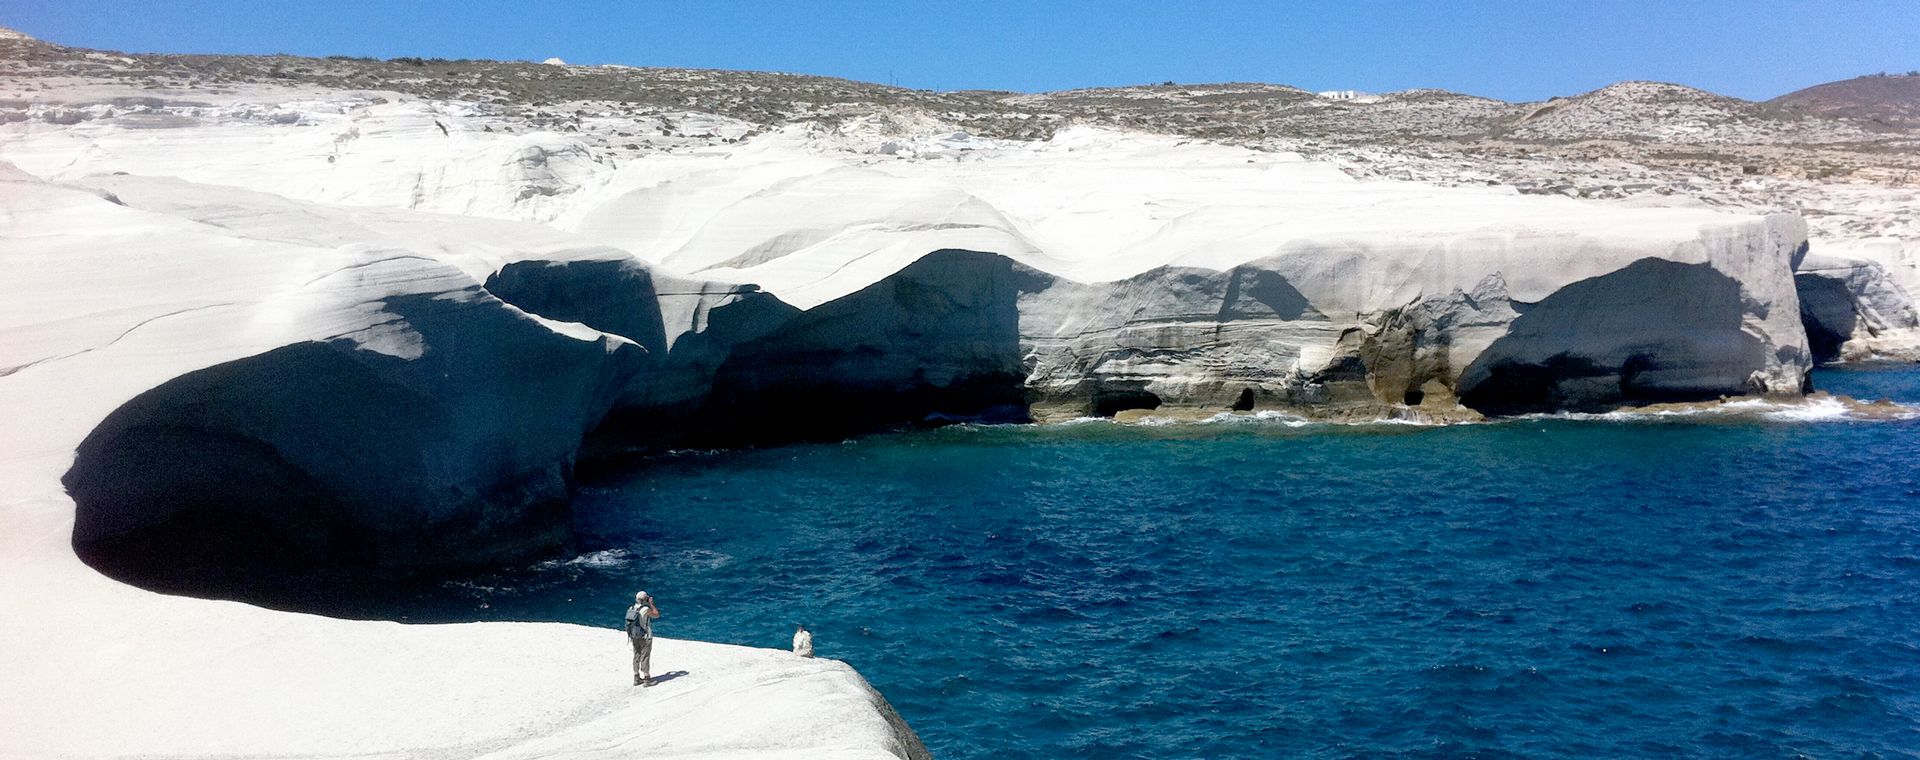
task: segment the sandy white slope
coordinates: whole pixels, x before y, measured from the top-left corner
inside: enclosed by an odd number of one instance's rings
[[[0,484],[0,652],[0,757],[186,756],[323,757],[787,757],[794,756],[893,757],[908,750],[876,694],[845,664],[762,650],[662,639],[655,650],[655,672],[687,672],[648,691],[630,685],[625,639],[615,630],[546,624],[409,625],[343,621],[149,593],[108,580],[80,563],[69,544],[75,507],[58,482],[81,438],[119,403],[180,373],[299,340],[344,336],[370,351],[405,356],[420,349],[417,336],[383,318],[382,300],[413,292],[465,299],[476,282],[456,265],[512,252],[551,254],[570,247],[508,223],[472,223],[463,231],[422,217],[387,233],[342,231],[346,213],[325,224],[285,208],[234,208],[222,226],[119,205],[89,190],[48,185],[8,171],[0,186],[0,246],[7,272],[0,318]],[[554,324],[521,315],[563,341],[621,343],[578,325]],[[416,233],[439,244],[401,250],[396,243]],[[218,204],[225,191],[202,188],[198,208]],[[192,190],[175,186],[167,195],[184,203]]]

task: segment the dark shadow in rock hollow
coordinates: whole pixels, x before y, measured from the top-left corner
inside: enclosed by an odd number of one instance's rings
[[[1311,305],[1307,298],[1280,273],[1252,266],[1240,266],[1228,272],[1227,288],[1221,302],[1220,320],[1224,322],[1235,319],[1260,318],[1275,318],[1289,321],[1322,316]]]
[[[346,339],[298,343],[183,375],[129,400],[87,437],[64,481],[77,503],[74,548],[83,560],[112,577],[149,589],[353,617],[444,619],[445,606],[428,612],[438,579],[480,568],[504,568],[560,550],[570,541],[568,498],[583,434],[605,426],[618,403],[671,424],[653,426],[669,440],[727,445],[863,433],[890,426],[980,417],[1025,420],[1013,263],[995,254],[941,250],[856,293],[803,312],[746,286],[723,290],[702,331],[683,336],[667,351],[654,281],[643,268],[609,263],[511,266],[492,280],[525,306],[515,310],[485,291],[393,297],[381,303],[391,335],[383,354]],[[558,335],[522,312],[602,327],[659,349]]]
[[[397,356],[363,349],[348,340],[297,343],[183,375],[137,396],[112,413],[84,440],[63,480],[76,504],[73,545],[81,559],[109,576],[149,589],[326,612],[339,598],[415,576],[518,560],[559,549],[568,541],[568,489],[574,454],[583,431],[601,416],[642,357],[640,349],[558,336],[475,288],[459,298],[436,294],[390,298],[382,308],[420,340],[416,354]]]
[[[1859,318],[1854,296],[1844,280],[1803,272],[1795,275],[1794,279],[1800,303],[1801,321],[1806,331],[1812,356],[1815,362],[1828,362],[1840,359],[1840,347],[1853,337]]]
[[[1641,259],[1616,272],[1570,284],[1537,303],[1521,307],[1521,316],[1460,375],[1461,403],[1483,413],[1501,415],[1559,411],[1599,411],[1623,404],[1700,400],[1745,393],[1751,372],[1764,366],[1767,358],[1760,340],[1742,331],[1744,308],[1739,283],[1705,264],[1683,264],[1657,259]]]
[[[643,264],[629,260],[547,261],[533,260],[508,263],[488,279],[484,287],[498,298],[525,311],[556,320],[578,322],[601,331],[618,335],[639,343],[655,356],[664,356],[668,350],[660,303],[652,274]]]
[[[1120,384],[1111,383],[1096,388],[1093,392],[1094,416],[1103,417],[1112,417],[1123,411],[1158,409],[1162,404],[1161,398],[1143,387],[1116,387]],[[1134,385],[1144,386],[1143,382]]]
[[[1017,303],[1020,284],[1012,261],[996,254],[956,250],[936,251],[866,288],[795,315],[790,322],[769,334],[735,345],[715,373],[712,392],[699,416],[696,439],[708,444],[835,438],[892,426],[978,417],[1025,418],[1024,364],[1019,342]]]

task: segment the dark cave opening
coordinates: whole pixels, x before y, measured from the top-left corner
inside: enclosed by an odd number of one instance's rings
[[[1158,395],[1141,389],[1103,389],[1095,393],[1093,408],[1094,415],[1100,417],[1112,417],[1121,412],[1132,410],[1148,410],[1157,409],[1162,405],[1162,401]]]

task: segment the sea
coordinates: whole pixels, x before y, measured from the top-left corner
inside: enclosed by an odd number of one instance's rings
[[[1444,757],[1920,757],[1920,419],[1853,419],[1840,404],[1740,402],[1717,412],[1527,418],[1451,426],[1314,424],[1274,415],[1164,424],[963,425],[817,444],[660,454],[586,483],[576,505],[577,555],[448,581],[416,615],[441,619],[554,620],[617,628],[634,589],[650,590],[671,613],[656,628],[664,636],[785,649],[797,623],[811,628],[819,655],[849,662],[889,699],[937,758]],[[1901,364],[1818,370],[1815,385],[1830,392],[1920,404],[1920,370]]]

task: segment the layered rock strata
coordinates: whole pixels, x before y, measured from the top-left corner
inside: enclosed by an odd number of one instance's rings
[[[1911,256],[1897,239],[1886,238],[1825,247],[1822,253],[1807,256],[1795,269],[1803,320],[1816,361],[1878,359],[1920,360],[1920,314],[1911,295],[1920,284]]]
[[[1443,419],[1801,391],[1811,361],[1792,272],[1806,246],[1798,219],[1597,205],[1497,191],[1360,180],[1296,156],[1095,130],[1068,130],[1045,144],[980,142],[962,159],[877,161],[798,131],[767,136],[734,150],[586,168],[564,193],[504,201],[525,168],[480,132],[407,160],[407,141],[447,141],[451,130],[394,129],[372,171],[390,177],[437,169],[449,150],[470,150],[462,171],[500,178],[461,185],[483,201],[440,197],[422,208],[507,208],[520,222],[331,203],[313,184],[276,188],[269,173],[251,189],[133,175],[55,173],[60,183],[19,176],[14,206],[51,198],[167,231],[109,245],[96,228],[47,218],[39,245],[86,252],[106,267],[131,255],[199,274],[159,301],[219,290],[231,315],[204,336],[227,355],[141,392],[93,430],[66,480],[81,509],[74,540],[97,557],[139,558],[158,547],[224,547],[218,552],[404,568],[488,560],[547,547],[564,537],[564,495],[583,439],[593,452],[844,435],[891,425],[962,419],[1041,421],[1139,410],[1275,410],[1308,416]],[[202,159],[194,172],[244,183],[249,153],[218,150],[226,136],[182,132],[152,144]],[[12,149],[46,166],[68,143],[27,135]],[[127,166],[145,166],[147,147],[130,144]],[[226,256],[194,265],[203,248]]]

